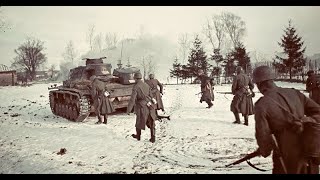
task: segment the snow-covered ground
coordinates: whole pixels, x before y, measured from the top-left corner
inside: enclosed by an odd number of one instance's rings
[[[232,94],[222,94],[217,92],[230,92],[231,85],[215,86],[215,95],[214,108],[206,109],[206,103],[200,103],[198,93],[200,89],[198,85],[165,85],[163,99],[166,111],[171,115],[171,120],[156,121],[156,140],[154,144],[149,142],[150,134],[149,128],[142,132],[141,141],[137,141],[130,136],[135,132],[135,114],[129,115],[122,113],[110,116],[107,125],[99,125],[93,124],[98,120],[94,117],[90,117],[80,124],[53,115],[49,106],[47,84],[35,84],[29,87],[0,87],[0,173],[9,174],[31,173],[40,174],[47,173],[52,174],[69,173],[73,174],[88,173],[157,173],[162,174],[167,173],[171,174],[184,173],[234,174],[243,173],[249,174],[254,173],[271,173],[272,163],[271,158],[256,157],[250,161],[260,168],[269,170],[265,172],[256,171],[244,162],[226,169],[224,165],[231,163],[249,153],[254,151],[257,147],[254,135],[254,116],[249,116],[249,126],[232,124],[234,118],[229,109],[232,98]],[[280,87],[293,87],[304,90],[305,84],[276,82]],[[68,151],[63,155],[57,154],[62,147]],[[256,93],[255,101],[261,97],[261,93]]]

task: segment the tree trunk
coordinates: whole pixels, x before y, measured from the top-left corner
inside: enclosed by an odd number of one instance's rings
[[[177,86],[178,84],[178,75],[177,77]]]
[[[290,79],[290,83],[292,79],[292,68],[290,67],[289,71]]]

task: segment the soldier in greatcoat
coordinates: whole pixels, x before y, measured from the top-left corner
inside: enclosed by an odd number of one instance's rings
[[[135,125],[136,129],[136,134],[132,134],[132,137],[138,139],[136,140],[140,141],[141,135],[141,130],[145,130],[145,126],[146,126],[151,129],[150,130],[151,138],[148,140],[153,143],[155,142],[155,123],[156,117],[155,106],[152,102],[152,96],[149,85],[148,85],[142,81],[142,76],[140,72],[134,74],[134,76],[136,83],[133,88],[132,91],[131,97],[127,108],[127,112],[129,115],[133,108],[133,106],[135,111],[136,117],[136,121]]]
[[[91,83],[91,93],[93,100],[93,104],[95,111],[95,113],[98,118],[98,122],[95,123],[97,124],[101,124],[102,122],[107,125],[107,121],[108,115],[109,114],[115,111],[115,110],[112,104],[109,99],[109,92],[107,88],[106,87],[106,83],[100,80],[95,76],[94,75],[90,77]],[[102,115],[103,117],[103,121],[102,120]]]
[[[150,74],[149,76],[149,80],[146,80],[146,83],[150,86],[151,90],[152,96],[155,97],[155,98],[157,102],[156,106],[156,110],[162,110],[164,113],[164,109],[163,102],[161,96],[163,93],[163,86],[158,80],[154,78],[154,74]],[[158,88],[159,85],[160,91]]]
[[[204,100],[208,105],[207,109],[208,108],[211,108],[213,105],[212,100],[214,99],[213,90],[211,82],[211,79],[206,75],[205,75],[203,70],[201,68],[198,72],[199,77],[198,77],[201,82],[201,86],[200,84],[201,89],[201,93],[202,95],[200,99],[200,103],[202,103]]]
[[[255,69],[253,73],[253,82],[256,83],[259,90],[264,96],[259,99],[255,104],[255,134],[260,154],[264,157],[269,156],[273,150],[273,169],[272,173],[276,174],[285,173],[285,169],[289,174],[298,174],[302,173],[319,174],[319,165],[315,164],[315,162],[303,153],[303,144],[306,140],[304,136],[301,135],[301,131],[306,127],[304,123],[311,123],[320,122],[320,106],[300,92],[292,88],[282,88],[276,86],[273,80],[275,77],[271,70],[268,66],[260,66]],[[272,133],[274,135],[279,148],[279,151],[275,150],[275,144],[272,137]],[[316,143],[320,141],[320,139],[316,139]],[[283,163],[282,165],[280,157],[281,158]]]
[[[252,97],[254,97],[254,93],[253,91],[254,85],[251,80],[250,77],[245,74],[244,73],[242,67],[238,66],[236,69],[237,74],[233,80],[232,89],[232,94],[234,95],[233,99],[231,103],[230,109],[234,114],[236,120],[232,123],[240,124],[240,120],[239,113],[241,113],[245,120],[244,125],[248,125],[248,116],[254,114],[253,104]]]

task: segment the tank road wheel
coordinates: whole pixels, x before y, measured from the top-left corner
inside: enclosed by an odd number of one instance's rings
[[[58,116],[59,116],[59,104],[57,104],[59,103],[55,104],[54,110],[54,114]]]
[[[77,110],[76,105],[72,105],[71,108],[71,120],[74,121],[78,118],[79,114]]]
[[[71,105],[67,105],[67,118],[70,120],[72,120],[72,106]]]
[[[62,116],[65,118],[67,118],[67,106],[64,104],[62,104]]]
[[[57,103],[56,106],[56,110],[57,108],[56,112],[58,116],[61,116],[61,112],[60,103]]]

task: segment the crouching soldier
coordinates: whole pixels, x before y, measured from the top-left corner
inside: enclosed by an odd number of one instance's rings
[[[139,73],[135,73],[134,76],[136,83],[133,88],[132,91],[131,97],[127,108],[127,112],[129,115],[135,105],[136,123],[135,125],[136,129],[136,134],[132,134],[132,137],[138,139],[136,140],[140,141],[141,135],[141,130],[145,130],[145,126],[146,126],[151,129],[150,130],[151,135],[150,142],[154,143],[155,141],[155,125],[156,115],[155,106],[152,102],[151,98],[152,96],[149,85],[148,85],[141,80],[142,76],[140,72]]]
[[[95,113],[98,118],[98,122],[95,123],[97,124],[101,124],[102,122],[107,125],[107,121],[108,115],[109,114],[115,111],[114,106],[113,108],[112,104],[109,99],[109,93],[107,89],[106,88],[106,83],[100,80],[95,76],[94,75],[90,77],[92,89],[91,87],[91,93],[93,100],[93,105],[95,109]],[[102,115],[103,117],[103,121],[102,120]]]

